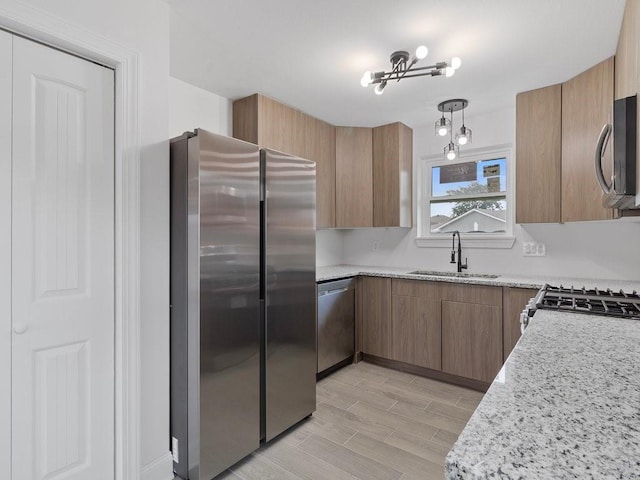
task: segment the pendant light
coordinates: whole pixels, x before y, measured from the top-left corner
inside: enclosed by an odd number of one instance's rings
[[[472,131],[464,124],[464,110],[468,105],[468,100],[464,99],[452,99],[441,102],[438,106],[438,110],[442,112],[442,117],[436,121],[435,128],[435,134],[438,136],[444,136],[448,133],[450,137],[450,141],[443,151],[445,159],[450,160],[456,160],[459,156],[459,146],[471,143],[472,139]],[[462,125],[455,135],[455,142],[453,134],[453,112],[462,110]],[[450,112],[450,119],[445,119],[445,112]]]
[[[453,142],[453,132],[450,128],[449,132],[450,134],[450,141],[448,145],[444,147],[444,155],[447,160],[455,160],[459,155],[459,148],[457,144]],[[451,111],[451,123],[453,118],[453,111]]]
[[[462,125],[459,130],[456,134],[456,143],[459,145],[464,145],[472,143],[472,130],[465,126],[464,117],[464,106],[462,109]]]
[[[445,118],[443,111],[442,117],[435,122],[435,131],[436,135],[441,136],[445,136],[450,133],[451,129],[451,121]]]

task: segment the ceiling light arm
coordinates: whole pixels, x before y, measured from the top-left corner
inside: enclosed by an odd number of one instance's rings
[[[416,63],[427,56],[428,50],[426,46],[422,45],[416,49],[415,55],[410,55],[408,51],[400,50],[393,52],[389,57],[392,67],[391,71],[382,71],[374,72],[368,71],[364,72],[360,82],[363,87],[367,87],[372,84],[376,86],[374,90],[377,95],[382,94],[389,80],[396,80],[398,83],[402,78],[407,78],[423,76],[437,76],[444,75],[449,77],[454,74],[456,69],[460,67],[462,61],[457,57],[453,57],[451,63],[445,62],[439,62],[433,65],[415,68]]]
[[[377,84],[394,79],[398,81],[403,78],[408,78],[431,75],[432,76],[442,75],[445,68],[449,66],[447,62],[439,62],[435,64],[423,67],[413,68],[408,68],[402,71],[402,75],[398,76],[395,69],[389,72],[380,71],[373,74],[373,78],[370,84]],[[422,72],[420,73],[413,73],[415,72]],[[406,73],[412,73],[409,75]]]

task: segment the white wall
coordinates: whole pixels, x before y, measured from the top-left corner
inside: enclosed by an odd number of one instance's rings
[[[344,263],[343,258],[344,236],[346,230],[325,229],[316,231],[316,266],[326,266]]]
[[[169,77],[169,133],[171,137],[179,136],[186,131],[192,131],[196,128],[200,128],[223,135],[232,136],[232,102],[228,99],[197,87],[175,78]]]
[[[91,34],[101,36],[138,54],[139,136],[141,147],[141,178],[140,185],[141,215],[140,236],[141,248],[141,385],[141,462],[143,479],[163,480],[172,478],[171,463],[167,461],[169,449],[169,219],[168,81],[169,77],[169,6],[161,0],[86,0],[82,1],[60,0],[3,0],[1,8],[22,13],[30,8],[39,9]]]
[[[516,241],[512,249],[464,248],[463,255],[468,257],[469,270],[479,272],[495,272],[621,279],[640,280],[640,221],[619,221],[585,222],[568,224],[516,225],[514,231]],[[449,248],[419,248],[415,243],[416,227],[412,229],[386,228],[349,230],[344,233],[343,262],[361,265],[395,266],[426,269],[451,270]],[[507,143],[514,144],[515,109],[508,109],[474,117],[467,114],[465,123],[473,129],[474,137],[473,147],[486,147]],[[414,129],[414,193],[418,179],[417,165],[422,157],[440,154],[444,145],[442,139],[436,138],[432,126]],[[526,240],[546,243],[546,257],[523,257],[522,244]],[[414,197],[414,225],[416,220],[415,209],[418,201]]]

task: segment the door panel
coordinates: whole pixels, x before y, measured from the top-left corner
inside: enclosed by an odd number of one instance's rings
[[[491,382],[502,366],[502,309],[497,306],[448,301],[442,300],[442,372],[487,382]]]
[[[21,38],[13,39],[13,79],[12,262],[13,383],[12,442],[13,479],[113,479],[114,471],[114,229],[113,71]]]
[[[5,387],[10,384],[11,372],[11,231],[9,227],[11,220],[11,98],[12,81],[11,74],[12,52],[12,36],[6,32],[0,31],[0,226],[0,298],[0,378],[5,386],[0,391],[0,464],[9,468],[8,475],[11,479],[11,389]]]
[[[315,410],[316,394],[315,390],[317,361],[316,340],[315,230],[315,164],[310,161],[293,157],[270,150],[263,150],[264,186],[265,190],[263,235],[265,258],[264,274],[265,300],[265,355],[264,359],[265,391],[265,439],[269,441],[297,422],[309,415]]]

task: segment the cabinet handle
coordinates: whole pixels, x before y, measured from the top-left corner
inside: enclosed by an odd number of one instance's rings
[[[28,326],[26,322],[19,322],[14,325],[14,333],[17,334],[23,334],[28,330]]]

